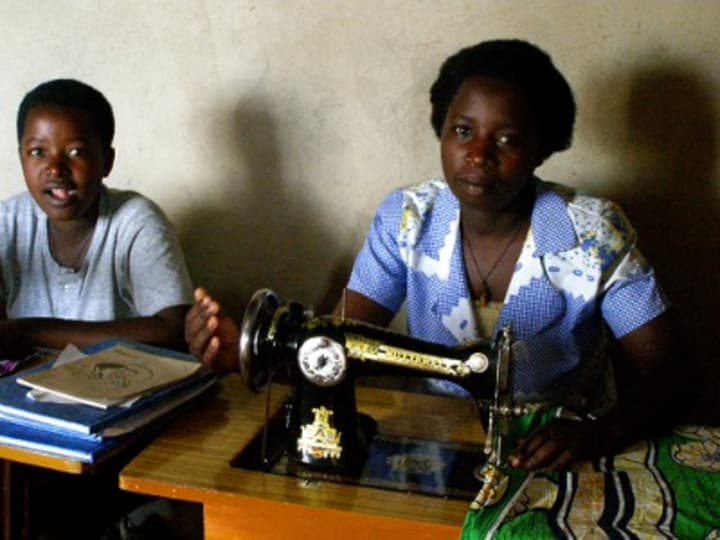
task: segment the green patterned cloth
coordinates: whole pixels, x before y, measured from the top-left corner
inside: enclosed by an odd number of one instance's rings
[[[568,472],[543,474],[512,471],[508,491],[497,505],[468,513],[462,531],[462,540],[475,540],[483,538],[507,539],[604,538],[639,538],[720,539],[720,427],[679,426],[672,434],[643,441],[615,456],[583,464]]]

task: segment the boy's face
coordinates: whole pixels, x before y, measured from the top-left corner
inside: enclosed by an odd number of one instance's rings
[[[535,169],[546,157],[539,140],[537,126],[525,96],[517,87],[496,79],[486,78],[470,78],[463,83],[452,101],[447,113],[440,139],[442,165],[447,183],[463,207],[487,211],[501,211],[511,205],[529,182]]]
[[[28,113],[19,149],[21,164],[28,189],[37,203],[53,223],[74,220],[94,220],[97,215],[97,203],[102,179],[109,174],[113,164],[114,150],[103,148],[87,112],[78,109],[49,105],[34,107]]]

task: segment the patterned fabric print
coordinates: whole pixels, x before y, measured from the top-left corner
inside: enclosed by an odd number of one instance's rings
[[[401,251],[401,255],[405,261],[409,269],[423,274],[428,278],[437,278],[442,281],[446,281],[452,268],[451,259],[455,245],[455,240],[458,234],[460,222],[458,211],[457,217],[450,222],[447,234],[439,239],[439,244],[427,246],[427,251],[419,250],[414,249],[413,245],[406,245],[405,249]],[[410,215],[406,209],[403,216],[404,219]],[[413,224],[417,227],[417,222]]]
[[[517,397],[535,400],[558,388],[575,388],[579,394],[607,395],[604,381],[608,368],[604,347],[604,330],[606,322],[618,337],[661,314],[667,308],[653,273],[633,248],[634,233],[618,208],[606,201],[576,194],[565,187],[535,180],[536,200],[531,219],[531,227],[518,260],[495,331],[510,323],[525,355],[522,366],[517,369],[513,384]],[[363,247],[357,257],[348,287],[395,312],[406,302],[409,333],[424,340],[453,345],[478,337],[465,271],[459,227],[460,213],[459,203],[443,181],[436,179],[391,193],[379,207]],[[584,372],[585,365],[592,366],[592,372]],[[602,397],[594,403],[608,401]]]
[[[403,190],[404,201],[403,202],[403,212],[399,232],[399,244],[411,248],[416,245],[422,224],[422,219],[430,209],[439,192],[445,187],[445,183],[441,180],[435,179],[427,182],[424,182]]]
[[[624,256],[632,247],[635,241],[635,233],[620,209],[610,202],[582,195],[574,195],[568,202],[569,216],[573,223],[578,238],[576,247],[556,254],[548,254],[546,258],[549,277],[556,286],[569,294],[585,300],[591,299],[613,282],[608,279],[610,271],[622,261]],[[613,277],[615,281],[639,274],[644,268],[645,261],[633,252],[634,257],[628,260],[624,268]],[[569,197],[566,191],[563,196]]]
[[[704,539],[717,538],[719,534],[720,512],[717,501],[720,496],[720,454],[713,452],[703,454],[699,461],[692,450],[684,454],[691,459],[677,459],[683,448],[698,446],[717,445],[720,429],[686,425],[673,434],[640,442],[618,455],[601,460],[595,464],[585,463],[564,474],[527,474],[525,481],[513,481],[513,488],[497,506],[469,513],[464,524],[462,538],[468,540],[483,538],[631,538],[652,539],[659,538]]]
[[[506,299],[519,295],[521,288],[529,287],[533,282],[544,278],[545,273],[540,259],[533,255],[536,251],[536,244],[532,229],[529,229],[514,271],[514,275],[509,285],[507,293]]]
[[[519,493],[519,495],[512,503],[512,507],[504,519],[511,520],[516,516],[535,509],[544,510],[550,510],[553,506],[558,494],[558,487],[556,483],[547,478],[540,476],[536,478],[531,475],[530,480]]]
[[[720,472],[720,428],[716,427],[692,426],[681,426],[675,431],[693,441],[675,445],[671,449],[672,458],[679,464],[684,465],[699,470],[704,470],[714,472]]]
[[[583,265],[589,268],[598,266],[601,271],[605,271],[616,261],[623,250],[634,242],[635,234],[621,210],[613,204],[586,196],[577,195],[569,206],[571,211],[570,215],[574,222],[584,256]],[[600,215],[603,219],[599,220]]]

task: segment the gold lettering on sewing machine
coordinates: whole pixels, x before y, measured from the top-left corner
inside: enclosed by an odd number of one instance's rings
[[[443,375],[462,377],[469,375],[472,370],[461,360],[447,358],[390,346],[380,341],[371,339],[359,335],[347,333],[345,341],[345,346],[349,356],[364,361],[368,360],[391,365],[409,367]]]
[[[298,451],[315,459],[326,459],[330,458],[339,459],[342,454],[343,449],[340,443],[341,434],[330,425],[330,419],[334,412],[322,406],[311,409],[314,414],[314,419],[312,423],[301,426],[301,434],[297,441],[297,445]]]

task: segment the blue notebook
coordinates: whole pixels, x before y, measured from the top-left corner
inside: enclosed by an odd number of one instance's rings
[[[34,428],[27,425],[19,424],[0,418],[0,444],[5,446],[24,449],[52,456],[60,457],[85,463],[95,463],[102,455],[108,455],[117,448],[125,447],[129,442],[129,437],[137,436],[136,434],[104,440],[90,437],[79,437],[72,435],[65,435],[56,431]]]
[[[124,426],[120,433],[132,431],[133,421],[143,425],[167,412],[210,386],[219,376],[211,370],[201,369],[191,376],[176,383],[162,388],[139,400],[130,407],[111,407],[105,410],[85,405],[52,403],[36,401],[27,397],[28,388],[17,383],[16,378],[51,368],[53,363],[49,362],[38,367],[0,380],[0,419],[20,424],[44,426],[64,437],[81,436],[94,436],[94,438],[106,438],[107,432],[112,432],[115,426]],[[83,350],[89,354],[121,344],[151,353],[192,362],[198,361],[190,355],[171,350],[123,340],[111,340]]]
[[[63,458],[82,463],[96,464],[110,457],[149,436],[175,417],[183,408],[177,406],[174,410],[157,418],[140,428],[121,436],[110,438],[98,438],[91,435],[85,436],[72,432],[55,429],[49,429],[45,426],[28,422],[10,420],[0,415],[0,444],[7,447],[16,448],[55,457]]]

